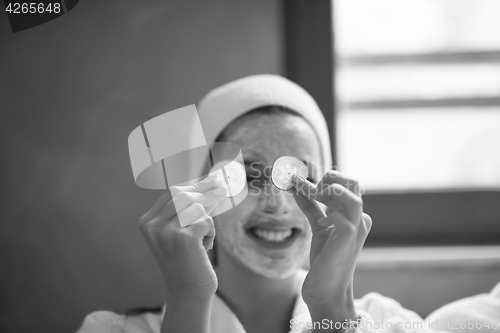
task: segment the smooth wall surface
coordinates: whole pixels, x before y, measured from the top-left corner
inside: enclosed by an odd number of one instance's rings
[[[161,191],[142,190],[134,184],[128,154],[127,137],[136,126],[162,113],[197,102],[209,90],[223,83],[249,74],[266,73],[283,74],[282,21],[279,2],[274,0],[148,1],[119,0],[105,1],[82,0],[73,10],[52,22],[12,35],[6,15],[0,12],[0,145],[1,149],[0,300],[0,332],[74,332],[88,312],[100,309],[120,311],[140,306],[154,306],[162,303],[164,292],[159,271],[136,225],[137,221],[161,195]]]
[[[497,263],[495,266],[482,268],[474,267],[467,267],[448,269],[444,268],[428,269],[418,266],[408,269],[387,268],[375,269],[363,269],[362,265],[358,265],[354,279],[354,298],[359,298],[370,292],[376,292],[387,297],[393,298],[405,308],[417,312],[423,319],[434,311],[445,305],[458,300],[480,294],[489,294],[494,287],[500,282],[500,267]]]

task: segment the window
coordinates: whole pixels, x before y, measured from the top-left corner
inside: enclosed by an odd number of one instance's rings
[[[500,22],[494,13],[500,12],[500,2],[493,0],[334,0],[335,49],[337,56],[336,82],[338,103],[337,116],[339,165],[357,175],[369,190],[500,189],[500,54]]]
[[[359,179],[368,188],[364,198],[365,210],[374,218],[374,226],[365,246],[500,244],[500,222],[500,114],[500,33],[500,21],[496,19],[500,4],[495,0],[350,0],[314,1],[286,0],[285,7],[286,72],[289,78],[300,84],[315,97],[330,125],[335,162],[342,170]]]

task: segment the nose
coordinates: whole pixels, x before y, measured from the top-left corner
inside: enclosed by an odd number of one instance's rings
[[[263,212],[269,214],[284,214],[288,212],[287,200],[285,192],[278,189],[269,181],[266,185],[265,189],[263,192],[262,202],[263,206]]]

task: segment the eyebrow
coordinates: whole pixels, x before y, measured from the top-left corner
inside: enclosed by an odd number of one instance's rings
[[[250,152],[242,155],[244,155],[243,158],[245,165],[249,164],[250,163],[256,162],[263,163],[260,161],[264,160],[264,159],[260,153],[254,151],[250,151]]]
[[[250,165],[254,163],[258,163],[263,164],[259,161],[251,160],[245,160],[244,163],[245,166],[252,166]]]
[[[254,160],[245,160],[244,163],[245,167],[250,168],[252,168],[252,164],[253,164],[257,163],[259,165],[256,167],[260,167],[263,168],[264,166],[264,164],[262,162]]]
[[[259,155],[260,154],[255,154],[253,153],[248,155],[252,155],[245,158],[246,157],[243,157],[244,163],[245,165],[249,165],[256,162],[258,163],[262,163],[262,162],[257,155]],[[300,162],[301,161],[309,168],[315,169],[315,167],[316,165],[312,162],[302,159],[299,158]]]

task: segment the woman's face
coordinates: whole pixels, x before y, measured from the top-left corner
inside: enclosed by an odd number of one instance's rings
[[[308,220],[297,205],[291,191],[281,191],[273,185],[270,178],[272,164],[279,157],[284,155],[295,156],[308,163],[309,174],[316,174],[321,163],[319,142],[314,131],[306,120],[298,116],[286,113],[268,114],[256,112],[242,117],[230,124],[223,133],[224,140],[239,145],[244,159],[248,185],[248,194],[244,200],[234,208],[214,218],[216,227],[216,239],[220,249],[235,264],[267,277],[277,279],[287,278],[299,268],[309,252],[311,232]],[[314,183],[318,179],[310,178]]]

